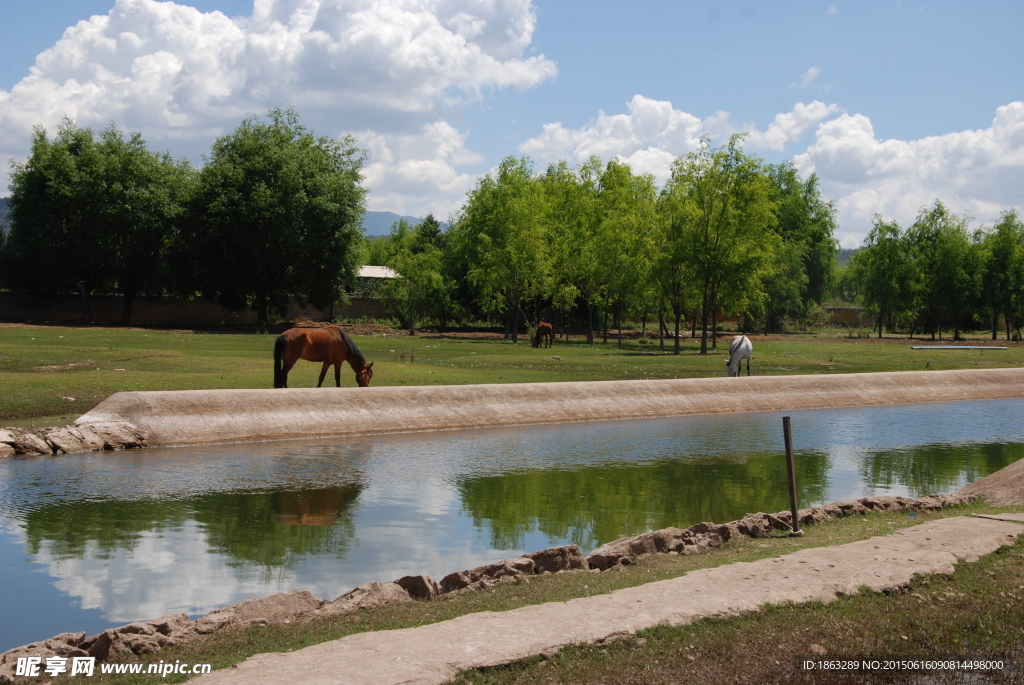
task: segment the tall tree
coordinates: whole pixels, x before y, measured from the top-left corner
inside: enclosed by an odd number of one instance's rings
[[[598,243],[596,239],[599,216],[597,200],[601,161],[594,157],[573,170],[565,161],[550,165],[542,180],[546,201],[546,223],[552,276],[549,286],[549,293],[556,308],[569,313],[580,300],[586,311],[587,343],[594,344],[594,311],[600,292],[600,274],[598,258]]]
[[[342,297],[343,283],[352,279],[356,264],[365,191],[360,185],[362,157],[351,136],[340,138],[318,137],[301,125],[295,110],[270,109],[266,121],[255,116],[244,120],[234,132],[215,141],[209,161],[200,174],[192,207],[193,218],[182,237],[199,265],[200,290],[229,309],[254,308],[261,329],[266,329],[271,311],[285,312],[290,296],[305,298],[316,307],[326,307]]]
[[[169,282],[166,259],[168,244],[176,223],[182,216],[193,173],[186,162],[175,164],[167,154],[159,155],[149,151],[139,133],[132,133],[127,140],[116,127],[110,126],[102,132],[98,147],[102,160],[102,176],[97,199],[102,209],[102,223],[98,226],[104,261],[115,287],[123,295],[122,324],[130,324],[133,303],[139,294],[162,294]]]
[[[99,230],[105,216],[100,202],[104,163],[92,129],[79,127],[69,119],[64,119],[52,141],[41,126],[34,129],[30,155],[25,162],[14,164],[10,182],[10,207],[11,233],[5,249],[5,278],[8,286],[43,294],[59,294],[72,289],[80,293],[84,322],[92,322],[90,294],[108,280]],[[39,278],[40,268],[46,269],[46,278]]]
[[[770,184],[763,171],[759,159],[745,155],[740,148],[742,135],[734,135],[724,148],[712,148],[708,139],[704,137],[698,150],[676,160],[665,191],[691,206],[679,215],[689,217],[686,227],[688,238],[687,261],[701,291],[701,355],[708,352],[708,323],[731,294],[725,290],[731,285],[747,286],[757,278],[768,252],[763,246],[771,240],[770,229],[776,222]]]
[[[982,298],[991,321],[992,339],[996,339],[1000,315],[1004,317],[1007,341],[1010,339],[1012,322],[1024,299],[1024,225],[1014,211],[1004,212],[998,223],[982,238],[983,260]]]
[[[475,287],[485,308],[505,310],[506,316],[506,336],[511,335],[514,344],[518,341],[518,326],[522,301],[544,292],[546,284],[548,256],[544,230],[544,195],[538,179],[534,178],[530,161],[526,158],[507,157],[502,161],[495,175],[485,175],[471,192],[453,231],[453,236],[471,267],[468,276]]]
[[[891,329],[894,318],[910,309],[913,295],[914,270],[908,245],[898,225],[894,222],[885,222],[877,214],[873,219],[873,227],[865,241],[864,248],[855,254],[852,263],[859,290],[865,304],[877,314],[879,337],[883,336],[883,326],[887,321]]]
[[[968,231],[968,219],[951,214],[941,202],[937,201],[931,209],[923,209],[907,233],[918,265],[921,317],[930,328],[933,338],[937,329],[940,337],[944,327],[952,329],[956,340],[966,317],[977,303],[982,276],[980,252],[973,243]]]
[[[611,306],[616,326],[619,331],[617,345],[621,347],[621,322],[626,309],[634,297],[640,293],[650,271],[649,252],[645,244],[651,239],[655,221],[656,191],[653,177],[649,175],[634,175],[628,165],[612,160],[601,175],[598,199],[599,224],[597,230],[598,255],[597,264],[607,301]],[[605,342],[607,342],[607,326],[605,326]]]

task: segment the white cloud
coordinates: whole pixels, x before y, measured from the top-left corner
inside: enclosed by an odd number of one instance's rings
[[[605,160],[617,157],[630,164],[636,172],[652,173],[660,183],[668,178],[672,161],[677,157],[696,149],[703,134],[721,139],[737,132],[748,132],[747,147],[753,150],[781,150],[799,140],[803,133],[815,124],[840,110],[839,106],[815,101],[809,104],[797,103],[791,112],[779,114],[763,133],[754,124],[738,125],[732,122],[728,112],[719,112],[703,120],[693,115],[674,108],[670,102],[655,100],[637,94],[627,105],[629,113],[608,115],[601,110],[596,119],[580,129],[568,129],[560,122],[545,125],[540,136],[528,140],[520,145],[520,151],[544,162],[566,159],[579,163],[595,154]]]
[[[188,154],[195,162],[216,135],[232,130],[243,117],[276,106],[295,105],[306,124],[327,135],[370,130],[383,135],[411,136],[439,123],[462,104],[496,88],[528,89],[557,74],[556,65],[542,55],[522,56],[532,37],[536,20],[530,0],[256,0],[250,17],[231,19],[219,12],[204,13],[185,5],[153,0],[118,0],[111,11],[69,27],[55,45],[38,56],[30,74],[8,91],[0,90],[0,158],[25,156],[32,126],[40,123],[52,132],[65,115],[85,126],[103,127],[113,120],[124,130],[140,130],[153,147],[170,146],[175,154]]]
[[[813,81],[814,81],[821,75],[821,69],[815,66],[812,66],[800,76],[799,80],[791,83],[791,87],[794,87],[803,89],[809,87]]]
[[[870,118],[861,114],[845,115],[818,125],[815,143],[793,159],[803,173],[815,172],[821,177],[823,190],[828,196],[836,198],[843,243],[847,246],[858,246],[869,229],[871,216],[877,213],[906,225],[912,222],[921,208],[940,198],[954,213],[966,212],[981,222],[993,221],[1005,209],[1024,206],[1024,102],[1014,102],[998,108],[990,128],[957,132],[907,141],[895,139],[883,140],[876,138]]]
[[[403,214],[415,212],[420,217],[431,211],[440,220],[445,220],[459,208],[466,192],[475,184],[475,176],[457,171],[458,166],[483,162],[482,156],[464,147],[465,136],[446,122],[438,121],[424,126],[418,133],[406,135],[384,134],[368,131],[355,134],[369,156],[364,170],[365,186],[372,190],[368,200],[368,209],[394,212]]]
[[[839,13],[839,9],[837,5],[835,4],[829,6],[827,10],[827,14],[831,15],[835,15]]]

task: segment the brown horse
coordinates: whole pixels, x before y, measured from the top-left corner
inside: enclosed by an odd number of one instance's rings
[[[300,359],[323,363],[317,387],[321,387],[330,366],[335,366],[335,378],[337,387],[341,387],[340,376],[342,362],[347,361],[355,372],[358,387],[369,387],[372,376],[372,364],[367,364],[365,358],[350,337],[336,325],[322,328],[291,328],[275,340],[274,355],[274,388],[287,388],[287,375],[296,362]]]
[[[554,340],[554,332],[553,327],[551,324],[544,322],[539,322],[531,345],[536,348],[541,347],[543,341],[545,347],[552,347]]]

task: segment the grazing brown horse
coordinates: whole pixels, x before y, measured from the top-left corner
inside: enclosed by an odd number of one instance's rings
[[[534,338],[531,345],[536,348],[541,347],[543,341],[545,347],[552,347],[554,340],[554,334],[553,327],[551,324],[544,322],[539,322],[536,331]]]
[[[274,350],[274,388],[287,388],[287,375],[296,362],[300,359],[323,363],[317,387],[321,387],[330,366],[335,366],[335,378],[337,387],[341,387],[340,374],[342,362],[347,361],[355,372],[358,387],[369,387],[372,376],[372,364],[367,364],[365,358],[350,337],[336,325],[322,328],[291,328],[276,339]]]

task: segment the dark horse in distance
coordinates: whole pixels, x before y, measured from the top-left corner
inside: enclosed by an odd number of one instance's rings
[[[554,334],[553,327],[551,324],[544,322],[539,322],[536,331],[534,338],[531,345],[536,348],[541,347],[543,342],[545,347],[552,347],[554,340]]]
[[[323,363],[317,387],[321,387],[330,366],[335,366],[335,378],[337,387],[341,387],[340,376],[342,362],[347,361],[355,372],[358,387],[369,387],[372,376],[372,363],[367,364],[363,355],[349,336],[336,325],[320,328],[292,328],[280,335],[275,341],[274,354],[274,388],[287,388],[287,374],[299,359]]]

